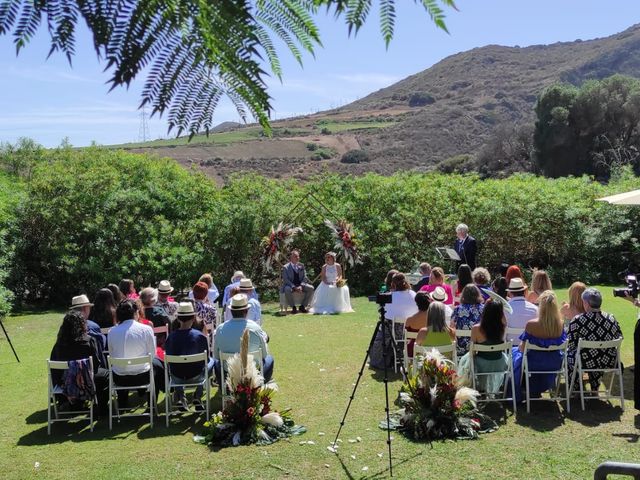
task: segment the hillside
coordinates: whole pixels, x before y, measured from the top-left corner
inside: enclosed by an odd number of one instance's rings
[[[258,127],[235,128],[226,124],[223,132],[196,138],[189,144],[183,139],[165,140],[139,145],[124,145],[127,149],[153,151],[159,155],[172,157],[184,164],[198,166],[223,183],[234,171],[256,171],[273,177],[290,176],[303,179],[323,170],[360,174],[370,171],[386,173],[409,169],[428,170],[449,157],[462,154],[475,154],[500,126],[531,124],[534,117],[533,109],[538,94],[547,86],[559,80],[579,84],[588,78],[600,79],[616,73],[640,77],[640,24],[621,33],[600,39],[531,46],[525,48],[491,45],[450,56],[430,68],[339,109],[308,116],[274,122],[274,138],[263,138]],[[346,164],[340,162],[341,155],[352,149],[364,149],[370,159],[366,163]]]

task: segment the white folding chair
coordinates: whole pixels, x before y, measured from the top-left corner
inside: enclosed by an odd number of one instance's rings
[[[530,411],[530,401],[539,400],[566,401],[566,409],[569,414],[570,412],[569,377],[568,376],[567,349],[568,342],[566,341],[560,345],[546,347],[541,347],[526,341],[523,352],[522,376],[525,378],[525,386],[527,409],[528,414]],[[528,354],[529,351],[547,352],[555,355],[558,351],[562,353],[562,360],[560,369],[556,370],[547,370],[543,371],[533,370],[529,369]],[[549,399],[543,398],[530,398],[530,377],[537,374],[556,374],[556,383],[555,394],[551,393]],[[565,384],[565,397],[560,396],[560,390],[561,376],[563,376]]]
[[[398,349],[404,350],[406,330],[405,331],[406,318],[399,318],[397,317],[392,319],[391,326],[391,331],[392,337],[394,341],[395,347],[393,348],[394,362],[394,370],[397,374],[398,370],[398,365],[400,360],[398,357],[399,352]],[[404,361],[404,357],[402,360]]]
[[[227,392],[226,377],[226,365],[229,359],[230,359],[238,352],[223,352],[219,351],[218,356],[220,363],[221,374],[220,383],[220,389],[222,401],[222,409],[224,409],[227,400],[231,398],[231,394]],[[252,355],[258,369],[261,371],[263,364],[263,354],[260,348],[257,350],[249,352],[249,355]]]
[[[455,331],[456,339],[456,347],[457,345],[457,340],[461,338],[466,338],[470,339],[471,337],[471,330],[469,329],[457,329],[457,327]],[[457,357],[458,361],[459,361],[461,357]]]
[[[48,425],[47,429],[49,436],[51,433],[51,427],[54,422],[81,420],[89,419],[90,431],[93,431],[94,426],[93,415],[93,408],[95,400],[95,396],[89,400],[89,405],[88,410],[77,410],[59,411],[56,399],[56,395],[63,395],[63,391],[61,387],[53,384],[52,374],[52,370],[57,370],[66,371],[69,367],[67,361],[57,361],[47,360],[48,376]],[[88,357],[91,374],[93,377],[93,359]],[[80,418],[79,415],[85,415]]]
[[[409,357],[408,350],[408,346],[409,340],[414,340],[414,346],[416,346],[415,341],[417,338],[418,332],[405,331],[405,339],[403,347],[403,360],[405,371],[408,372],[409,370],[409,365],[410,361],[412,362],[414,357]],[[415,357],[415,350],[414,355]]]
[[[478,398],[478,402],[505,401],[511,401],[513,406],[514,414],[516,411],[515,385],[513,372],[512,351],[512,342],[508,341],[499,344],[491,345],[482,345],[472,342],[470,346],[470,372],[474,389],[478,391],[478,377],[494,375],[501,373],[503,374],[503,394],[502,398],[495,398],[495,392],[479,392],[486,395],[486,399]],[[480,352],[500,352],[506,354],[507,360],[505,369],[501,371],[485,372],[476,372],[475,357]],[[511,384],[511,396],[507,398],[507,392],[509,384]]]
[[[620,349],[623,338],[607,341],[588,341],[583,339],[579,339],[576,353],[574,369],[571,380],[570,394],[573,394],[575,387],[576,377],[579,384],[581,405],[583,412],[585,409],[585,395],[583,381],[583,374],[591,372],[611,373],[611,380],[608,389],[605,382],[605,388],[604,395],[600,395],[600,391],[590,392],[586,396],[587,399],[605,399],[618,398],[621,404],[621,408],[624,412],[624,397],[622,371],[620,359]],[[593,369],[583,368],[581,354],[582,350],[595,349],[600,350],[615,349],[616,355],[615,366],[611,368]],[[616,396],[612,396],[612,389],[614,380],[616,375],[618,376],[620,393]]]
[[[155,390],[153,364],[153,359],[151,354],[146,356],[127,358],[115,358],[111,356],[108,357],[109,375],[109,428],[112,429],[112,424],[114,409],[115,405],[115,413],[119,422],[122,417],[149,417],[150,428],[153,427],[155,403]],[[122,413],[128,409],[118,407],[117,391],[139,390],[143,389],[149,392],[149,407],[148,412],[135,414],[136,413]],[[126,367],[149,364],[149,383],[132,386],[123,386],[115,384],[113,366],[122,369]]]
[[[526,330],[523,328],[507,327],[505,332],[506,338],[507,341],[511,340],[514,347],[515,346],[519,346],[521,342],[520,338],[519,340],[520,335]]]
[[[210,411],[210,383],[207,369],[208,357],[207,350],[201,353],[189,355],[171,355],[165,354],[164,359],[165,395],[165,409],[166,425],[168,428],[170,416],[181,412],[172,408],[171,389],[176,387],[189,388],[195,388],[202,385],[205,389],[206,401],[206,420],[209,421]],[[170,374],[170,364],[181,364],[196,363],[203,362],[203,369],[201,373],[188,381],[177,378]]]
[[[414,372],[417,371],[419,361],[419,357],[424,358],[429,351],[435,349],[446,357],[450,353],[450,359],[454,365],[457,365],[457,352],[456,343],[454,342],[446,345],[430,346],[425,346],[414,344],[413,368]]]

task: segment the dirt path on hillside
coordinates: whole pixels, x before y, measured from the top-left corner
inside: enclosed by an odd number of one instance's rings
[[[322,147],[332,148],[341,156],[348,151],[362,148],[354,135],[344,134],[333,134],[331,135],[315,135],[291,137],[283,138],[283,140],[295,140],[307,143],[315,143]]]

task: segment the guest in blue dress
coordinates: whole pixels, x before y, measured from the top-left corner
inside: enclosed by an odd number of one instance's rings
[[[512,352],[514,376],[517,401],[522,401],[524,383],[521,373],[523,366],[523,354],[525,341],[543,348],[560,345],[566,341],[566,334],[563,328],[563,322],[556,295],[552,291],[546,290],[538,297],[539,315],[537,319],[530,320],[526,323],[525,330],[520,337],[522,341],[518,347],[514,347]],[[559,351],[544,352],[540,351],[528,351],[527,356],[530,370],[539,371],[551,371],[560,369],[563,361],[563,352]],[[539,397],[541,393],[556,387],[556,374],[533,374],[529,380],[529,388],[531,397]]]
[[[473,284],[468,284],[463,288],[460,300],[460,304],[454,308],[451,318],[451,327],[455,329],[466,330],[471,330],[473,326],[479,322],[483,311],[483,300],[480,292],[477,286]],[[469,345],[471,341],[470,337],[462,337],[457,339],[457,353],[459,358],[469,351]]]

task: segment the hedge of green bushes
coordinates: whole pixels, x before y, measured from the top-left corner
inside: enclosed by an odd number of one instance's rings
[[[310,270],[317,275],[325,251],[334,248],[319,205],[291,212],[291,208],[309,191],[333,212],[353,223],[364,261],[346,272],[354,295],[372,292],[392,266],[407,272],[423,259],[438,264],[434,247],[452,244],[455,225],[464,220],[480,243],[479,263],[493,267],[503,261],[550,267],[554,283],[568,283],[578,278],[588,282],[613,281],[636,251],[640,229],[640,207],[617,207],[595,201],[599,196],[635,189],[640,182],[629,173],[605,186],[584,178],[546,179],[524,174],[501,180],[480,180],[474,176],[400,173],[388,178],[372,174],[357,178],[326,175],[304,184],[288,180],[272,180],[253,175],[236,176],[222,189],[201,174],[187,170],[170,160],[97,148],[77,150],[64,148],[41,152],[26,181],[16,177],[0,177],[0,226],[4,232],[0,270],[10,273],[6,283],[20,300],[64,304],[74,294],[93,291],[109,282],[132,276],[140,287],[168,277],[176,286],[190,286],[202,272],[212,271],[217,284],[224,286],[235,269],[242,269],[266,291],[277,284],[277,274],[264,272],[260,260],[260,242],[273,224],[299,216],[294,223],[305,230],[295,242]]]

